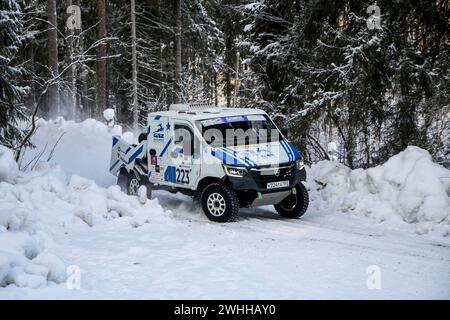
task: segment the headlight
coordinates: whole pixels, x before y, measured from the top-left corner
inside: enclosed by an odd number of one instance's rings
[[[246,168],[238,167],[233,167],[223,165],[225,172],[228,176],[239,177],[241,177],[245,175],[247,171]]]
[[[304,163],[303,158],[300,158],[300,159],[296,161],[296,166],[298,170],[302,170],[304,167]]]

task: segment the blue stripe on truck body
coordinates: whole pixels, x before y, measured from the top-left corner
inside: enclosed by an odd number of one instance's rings
[[[129,158],[128,163],[129,164],[136,159],[136,157],[140,155],[143,151],[143,146],[142,146],[140,147],[139,147],[137,151]]]

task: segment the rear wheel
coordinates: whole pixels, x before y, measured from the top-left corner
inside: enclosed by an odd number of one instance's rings
[[[274,207],[278,214],[281,216],[292,219],[299,218],[305,213],[308,207],[309,203],[309,197],[308,192],[305,186],[300,182],[296,187],[296,193],[292,194],[287,197],[281,202],[279,204],[275,204]]]
[[[133,173],[129,173],[125,170],[123,170],[119,173],[117,183],[120,186],[121,190],[129,195],[138,195],[138,190],[140,186],[140,182]]]
[[[123,169],[122,168],[118,175],[117,181],[117,185],[121,188],[121,191],[127,193],[129,180],[129,175],[127,171]]]
[[[239,208],[239,201],[235,192],[228,186],[222,183],[213,183],[204,188],[200,196],[200,201],[204,212],[208,219],[215,222],[231,222],[235,220],[238,214]]]
[[[135,177],[131,177],[128,187],[128,194],[131,195],[138,195],[138,190],[140,186],[139,180]]]

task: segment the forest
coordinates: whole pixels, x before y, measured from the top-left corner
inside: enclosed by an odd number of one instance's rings
[[[115,122],[134,130],[145,123],[147,112],[167,109],[170,104],[202,101],[221,106],[259,108],[266,110],[278,125],[289,130],[289,137],[302,151],[308,162],[326,159],[336,160],[352,168],[367,168],[381,164],[410,145],[428,150],[435,160],[445,164],[450,162],[450,38],[450,4],[448,0],[386,1],[344,0],[340,1],[308,0],[0,0],[0,143],[14,151],[19,159],[21,149],[32,146],[30,139],[37,129],[35,123],[37,118],[54,119],[61,117],[79,122],[89,118],[102,120],[104,109],[115,109]]]

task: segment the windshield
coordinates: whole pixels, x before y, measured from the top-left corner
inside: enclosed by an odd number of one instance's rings
[[[260,114],[262,115],[246,115],[223,117],[209,119],[198,121],[205,141],[213,146],[218,147],[224,146],[228,147],[266,143],[281,140],[281,135],[273,123],[267,115]]]

